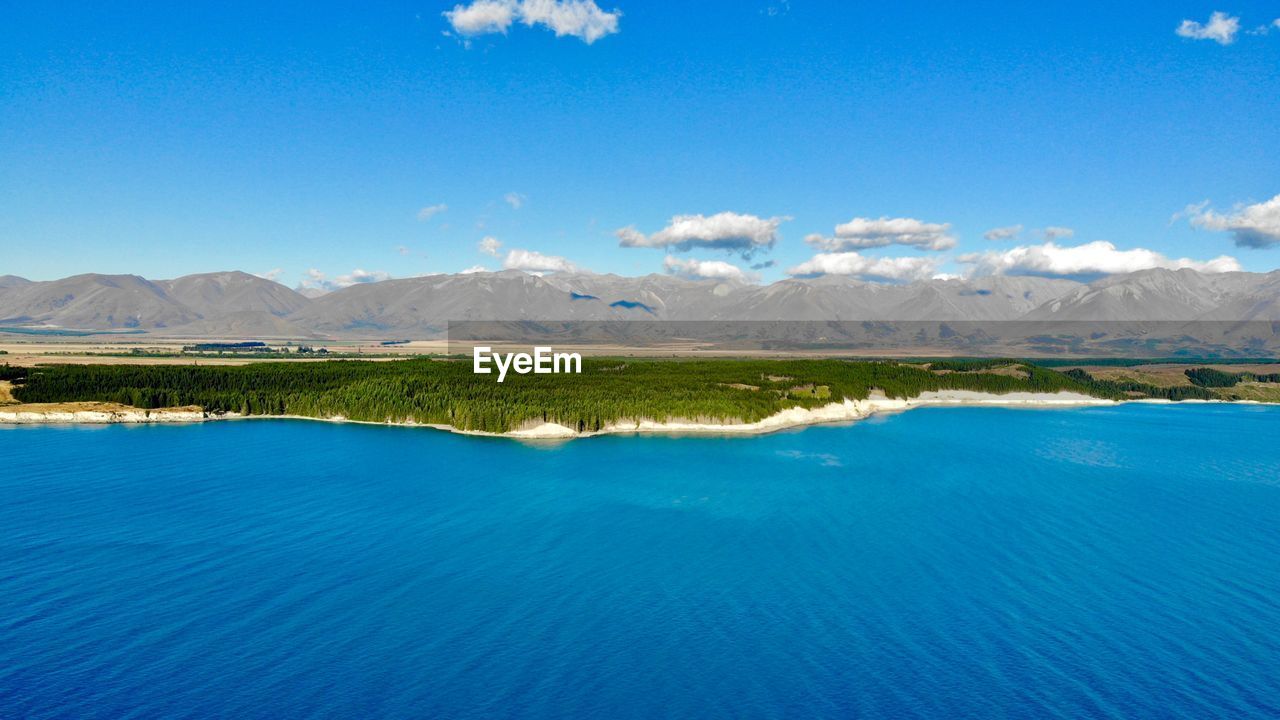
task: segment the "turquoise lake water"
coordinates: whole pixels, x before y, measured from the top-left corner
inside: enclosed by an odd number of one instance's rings
[[[429,430],[266,420],[166,427],[0,427],[0,718],[587,717],[1280,718],[1280,407],[1132,405],[1074,410],[924,409],[863,422],[748,438],[601,437],[548,446],[459,436]]]

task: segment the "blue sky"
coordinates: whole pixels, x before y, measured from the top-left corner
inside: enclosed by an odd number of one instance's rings
[[[0,271],[44,280],[82,272],[131,272],[154,278],[225,269],[267,273],[295,286],[314,268],[324,283],[507,266],[549,269],[565,262],[600,273],[754,274],[762,280],[820,271],[902,280],[938,273],[1011,272],[1084,275],[1189,259],[1210,269],[1272,270],[1280,265],[1280,39],[1280,3],[991,3],[943,9],[939,4],[744,0],[690,3],[615,0],[482,0],[471,3],[389,2],[369,10],[315,3],[255,7],[192,3],[2,3],[0,15]],[[1020,226],[1013,238],[983,239],[988,230]]]

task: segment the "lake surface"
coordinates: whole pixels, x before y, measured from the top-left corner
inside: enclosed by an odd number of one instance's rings
[[[267,420],[150,427],[0,427],[0,717],[357,717],[480,717],[1273,718],[1280,716],[1280,407],[1133,405],[1075,410],[924,409],[858,423],[749,438],[606,437],[542,446],[414,429]]]

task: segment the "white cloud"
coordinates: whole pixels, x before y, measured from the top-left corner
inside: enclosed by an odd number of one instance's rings
[[[1066,227],[1056,226],[1050,226],[1043,229],[1042,233],[1046,240],[1051,241],[1055,241],[1059,239],[1069,239],[1074,237],[1075,233],[1074,229]]]
[[[553,31],[557,37],[569,36],[576,37],[588,44],[619,31],[619,20],[622,14],[619,10],[604,11],[592,0],[474,0],[468,5],[458,5],[443,14],[455,32],[465,37],[494,33],[505,33],[516,20],[528,27],[540,26]]]
[[[722,261],[705,261],[693,259],[683,259],[668,255],[664,260],[663,267],[667,273],[690,279],[710,279],[747,281],[753,277],[740,268],[730,263]]]
[[[1220,214],[1207,208],[1207,203],[1190,206],[1182,213],[1190,216],[1190,221],[1193,226],[1210,230],[1231,232],[1235,243],[1239,247],[1266,248],[1280,243],[1280,194],[1267,201],[1247,206],[1237,206],[1232,213]]]
[[[1230,16],[1220,11],[1216,11],[1211,14],[1209,21],[1205,24],[1185,18],[1175,31],[1181,37],[1197,40],[1211,40],[1222,45],[1229,45],[1234,41],[1240,27],[1239,17]]]
[[[787,274],[794,276],[845,275],[870,280],[909,281],[929,279],[936,273],[940,263],[937,259],[928,257],[868,257],[855,252],[819,253],[806,262],[788,269]]]
[[[503,269],[516,269],[531,273],[552,272],[575,272],[580,269],[564,257],[545,255],[539,252],[520,249],[513,249],[508,252],[504,259],[503,264]]]
[[[527,26],[542,25],[552,30],[557,37],[568,36],[576,37],[590,44],[603,37],[618,32],[618,22],[622,12],[616,10],[605,12],[592,0],[524,0],[520,4],[522,22]]]
[[[499,251],[502,246],[502,242],[492,236],[486,236],[478,242],[478,248],[481,253],[496,257]]]
[[[457,274],[470,274],[491,272],[488,268],[481,265],[474,265],[462,270]]]
[[[417,219],[420,221],[426,221],[435,215],[445,212],[448,208],[448,205],[442,203],[421,208],[417,214]]]
[[[382,271],[367,271],[357,268],[350,273],[334,278],[333,283],[339,287],[346,287],[352,285],[379,282],[390,279],[389,273]]]
[[[347,274],[341,275],[331,279],[324,273],[312,267],[306,274],[306,278],[299,285],[304,288],[331,291],[347,287],[353,285],[380,282],[391,278],[388,272],[382,271],[368,271],[358,268]]]
[[[321,290],[327,292],[336,289],[332,282],[328,280],[326,275],[318,269],[311,268],[306,271],[306,276],[299,284],[298,289],[306,289]]]
[[[1001,241],[1016,238],[1023,230],[1023,225],[1016,225],[994,228],[983,234],[984,239],[991,241]]]
[[[475,0],[469,5],[457,5],[451,10],[443,13],[454,31],[464,36],[469,36],[492,33],[506,33],[508,29],[515,19],[517,7],[515,3],[508,0]]]
[[[619,246],[623,247],[656,247],[656,245],[651,245],[647,237],[633,226],[629,226],[616,230],[615,234],[620,240]]]
[[[254,273],[255,276],[264,279],[275,282],[285,272],[280,268],[275,268],[264,273]]]
[[[527,196],[523,194],[515,192],[510,192],[504,195],[504,201],[514,209],[519,210],[527,200]]]
[[[836,226],[834,238],[813,234],[806,237],[806,242],[822,251],[833,252],[897,245],[904,245],[930,250],[946,250],[955,246],[956,240],[950,233],[950,224],[929,223],[910,218],[892,218],[882,217],[878,219],[856,217],[850,221]]]
[[[1223,256],[1204,261],[1198,261],[1187,258],[1172,259],[1156,251],[1140,248],[1120,250],[1108,241],[1097,241],[1074,246],[1062,246],[1050,241],[1041,245],[1016,247],[1002,252],[991,251],[961,256],[958,261],[971,265],[977,274],[992,274],[1064,276],[1083,277],[1123,273],[1154,268],[1182,269],[1187,268],[1209,273],[1241,270],[1239,263],[1233,257]]]
[[[777,241],[779,225],[791,218],[782,216],[765,219],[752,215],[729,212],[722,212],[710,216],[698,215],[681,215],[673,217],[666,228],[647,236],[633,227],[622,228],[615,232],[622,247],[670,248],[679,251],[686,251],[696,247],[736,252],[747,258],[757,251],[770,249]]]

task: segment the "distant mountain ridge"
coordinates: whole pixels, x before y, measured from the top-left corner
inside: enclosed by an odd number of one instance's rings
[[[132,329],[188,335],[230,336],[251,335],[312,335],[303,329],[281,319],[303,308],[308,299],[280,284],[242,272],[236,271],[190,275],[172,280],[151,281],[136,275],[84,274],[47,282],[25,282],[0,285],[0,325],[47,326],[80,330],[111,330]]]
[[[517,271],[445,274],[358,284],[312,298],[267,279],[237,271],[210,273],[153,281],[134,275],[85,274],[52,281],[31,282],[15,276],[0,276],[0,326],[46,326],[82,330],[139,330],[171,336],[301,338],[385,337],[439,338],[451,320],[601,321],[605,320],[910,321],[1128,321],[1173,320],[1280,321],[1280,272],[1203,274],[1192,270],[1154,269],[1107,277],[1088,284],[1071,280],[1024,276],[994,276],[964,279],[939,279],[899,285],[865,282],[837,276],[784,280],[766,285],[654,275],[635,277],[583,273],[536,276]]]

